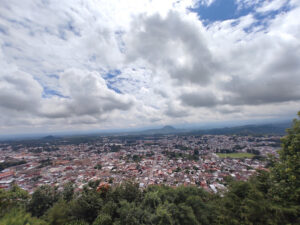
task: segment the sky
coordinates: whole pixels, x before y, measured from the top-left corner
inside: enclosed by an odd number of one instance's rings
[[[294,117],[300,108],[300,0],[294,0],[115,0],[70,0],[66,1],[54,0],[0,0],[0,134],[106,129],[121,129],[179,124],[199,124],[213,122],[264,120]]]

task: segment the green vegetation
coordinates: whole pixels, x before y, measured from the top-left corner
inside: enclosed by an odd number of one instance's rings
[[[120,145],[112,145],[111,148],[111,152],[116,152],[120,151],[121,147]]]
[[[31,217],[31,215],[23,210],[19,209],[13,209],[3,217],[0,220],[0,225],[46,225],[48,224],[44,221],[37,218]]]
[[[254,154],[248,153],[227,153],[229,154],[223,153],[217,153],[217,155],[221,158],[250,158],[254,157]]]
[[[102,169],[102,165],[98,163],[98,164],[94,166],[94,170],[95,169],[101,170]]]
[[[174,147],[177,149],[184,150],[182,151],[189,150],[189,148],[185,146],[181,145],[175,145]]]
[[[9,167],[15,166],[19,165],[26,164],[26,161],[24,160],[20,160],[22,161],[9,161],[1,163],[0,164],[0,171],[1,171]]]
[[[199,160],[199,150],[195,150],[194,149],[193,154],[188,154],[181,152],[176,152],[170,151],[165,150],[165,151],[161,152],[169,158],[171,159],[175,159],[182,158],[184,160],[197,160],[195,161]]]
[[[49,158],[44,160],[39,161],[40,165],[39,164],[39,168],[45,167],[53,164],[52,163],[52,162]]]
[[[282,138],[282,147],[279,160],[272,159],[268,171],[260,170],[247,181],[235,181],[230,178],[226,179],[228,190],[223,196],[209,193],[195,186],[173,188],[165,186],[150,186],[144,190],[140,190],[137,183],[128,182],[114,188],[108,186],[98,187],[99,181],[89,182],[81,192],[75,192],[72,183],[67,184],[61,192],[51,186],[41,186],[31,195],[14,185],[10,191],[0,190],[0,225],[136,225],[145,224],[154,225],[212,225],[216,224],[233,225],[277,225],[300,224],[300,120],[295,119],[292,128],[287,130],[288,135]]]
[[[141,161],[141,157],[138,155],[133,155],[132,157],[133,161],[137,162]]]
[[[284,135],[285,133],[285,129],[289,127],[291,123],[273,123],[275,124],[254,125],[249,125],[232,127],[220,128],[211,129],[203,130],[198,130],[192,131],[188,134],[197,135],[203,135],[207,134],[216,135],[237,135],[246,136],[251,135],[255,137],[255,136],[276,135]]]

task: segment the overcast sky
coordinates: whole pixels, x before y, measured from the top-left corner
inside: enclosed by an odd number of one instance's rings
[[[292,0],[125,0],[0,0],[0,134],[49,131],[106,129],[112,129],[173,124],[198,124],[210,122],[294,117],[300,108],[300,0]]]

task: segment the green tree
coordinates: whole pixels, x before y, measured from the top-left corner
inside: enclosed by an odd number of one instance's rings
[[[300,203],[300,120],[294,118],[293,124],[291,128],[287,129],[287,135],[281,139],[282,143],[282,148],[280,152],[279,151],[280,157],[280,161],[276,164],[272,170],[272,177],[277,184],[273,190],[273,194],[277,197],[279,201],[284,200],[295,203]],[[300,116],[300,112],[298,112],[299,118]]]
[[[64,200],[68,202],[72,200],[74,193],[74,186],[72,182],[68,182],[68,183],[64,185],[64,188],[62,192],[62,196]]]
[[[141,207],[137,206],[135,202],[128,202],[125,200],[124,200],[120,202],[120,206],[118,210],[119,218],[117,221],[122,225],[137,225],[144,224],[144,220],[148,217],[147,216],[146,217],[144,211]]]
[[[150,210],[150,211],[154,211],[158,206],[160,203],[161,205],[161,200],[158,194],[158,191],[151,191],[153,192],[148,192],[144,195],[142,204],[143,206],[144,207]]]
[[[215,215],[211,213],[214,212],[216,212],[216,207],[214,206],[215,200],[213,199],[208,200],[204,200],[202,196],[200,195],[192,195],[188,197],[186,201],[186,204],[191,207],[193,211],[195,216],[200,223],[201,224],[206,225],[215,224]]]
[[[29,199],[30,196],[29,196],[28,192],[20,188],[16,185],[13,185],[11,189],[7,191],[0,189],[0,217],[13,208],[22,208],[28,203]]]
[[[106,214],[103,214],[101,212],[93,223],[93,225],[111,225],[112,223],[112,219],[110,215]]]
[[[73,217],[80,220],[84,220],[90,223],[92,223],[96,218],[100,210],[103,205],[103,201],[101,197],[101,193],[99,193],[94,189],[90,189],[87,187],[85,187],[81,194],[70,203],[71,211]]]
[[[71,221],[72,221],[72,219],[70,209],[66,201],[62,199],[61,199],[52,206],[45,214],[45,220],[49,222],[50,225],[64,225]]]
[[[27,203],[29,199],[29,195],[27,191],[23,190],[16,185],[13,185],[11,189],[7,191],[0,189],[0,217],[13,208],[20,208],[24,207]]]
[[[103,213],[111,216],[112,218],[116,217],[116,212],[118,207],[117,203],[113,202],[112,200],[108,200],[103,207],[101,211]]]
[[[164,205],[166,204],[162,205],[161,205],[157,208],[156,213],[158,217],[157,222],[158,225],[171,225],[175,224],[173,220],[172,215],[169,211],[169,209],[168,205]]]
[[[75,220],[70,222],[69,222],[64,225],[88,225],[90,224],[83,220]]]
[[[254,224],[277,224],[273,215],[272,217],[271,203],[261,191],[257,188],[255,184],[250,182],[239,181],[230,183],[229,190],[221,201],[219,219],[220,223],[234,225],[245,224],[249,225]]]
[[[32,213],[32,215],[39,217],[43,215],[49,208],[51,208],[54,203],[59,200],[60,195],[56,188],[52,188],[51,186],[47,185],[43,185],[36,189],[32,196],[32,197],[28,205],[28,211]]]
[[[47,223],[37,218],[32,217],[29,213],[27,213],[23,210],[15,208],[13,209],[11,209],[9,213],[5,214],[1,219],[0,217],[0,225],[47,225]]]
[[[295,119],[291,128],[287,130],[287,135],[281,139],[282,143],[282,148],[279,153],[280,155],[279,160],[272,158],[269,168],[271,172],[259,170],[248,182],[230,182],[228,191],[220,202],[219,213],[219,223],[226,224],[296,224],[300,224],[300,174],[300,121]]]
[[[273,167],[271,169],[270,180],[271,178],[271,185],[269,193],[276,206],[274,210],[277,214],[281,215],[282,221],[285,223],[300,223],[300,158],[300,119],[294,119],[293,123],[291,128],[287,129],[287,135],[281,139],[282,144],[282,148],[279,153],[280,157],[279,162],[274,163]],[[298,116],[300,117],[300,112],[298,112]]]
[[[139,188],[138,184],[131,181],[128,181],[118,186],[109,194],[112,199],[116,202],[118,202],[122,200],[125,200],[129,202],[138,201],[142,200],[141,199],[141,192],[139,189]]]
[[[94,166],[94,170],[95,169],[101,170],[102,169],[102,165],[98,163],[98,164]]]

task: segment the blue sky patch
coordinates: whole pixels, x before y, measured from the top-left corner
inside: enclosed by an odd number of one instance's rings
[[[117,69],[115,70],[111,70],[107,73],[105,74],[103,78],[106,80],[107,87],[112,90],[116,92],[117,93],[121,94],[122,93],[116,86],[115,88],[115,83],[117,83],[117,76],[121,74],[121,71]]]
[[[42,97],[45,98],[51,98],[51,96],[57,96],[61,98],[68,98],[68,97],[63,95],[59,92],[55,90],[51,89],[48,87],[43,87],[43,92]]]
[[[254,28],[260,27],[259,31],[260,30],[263,30],[267,28],[269,24],[270,21],[275,18],[278,14],[287,12],[291,10],[292,8],[289,4],[289,2],[287,2],[287,3],[277,10],[272,10],[267,12],[261,13],[254,13],[253,15],[256,20],[256,22],[255,22],[248,27],[243,30],[248,33],[252,32]]]
[[[113,82],[108,82],[107,85],[108,88],[114,91],[119,94],[123,94],[122,93],[116,86],[115,88],[113,84],[115,83]]]
[[[104,79],[107,80],[114,78],[121,74],[121,71],[117,69],[115,70],[111,70],[106,74],[104,75]]]
[[[271,11],[263,12],[256,12],[256,8],[262,5],[264,1],[260,1],[259,3],[241,7],[236,2],[236,0],[215,0],[212,4],[208,6],[199,4],[196,8],[189,9],[193,12],[197,13],[204,25],[209,25],[209,24],[217,21],[221,21],[233,19],[237,19],[248,14],[252,14],[257,21],[249,27],[244,30],[247,32],[251,32],[254,28],[259,26],[262,30],[263,29],[267,28],[269,20],[273,19],[280,13],[289,11],[291,8],[288,0],[280,9]],[[232,22],[232,26],[238,25],[238,21],[237,21],[233,23]]]
[[[241,9],[239,9],[237,3],[233,0],[217,0],[210,5],[211,6],[200,5],[196,8],[190,9],[192,12],[196,12],[200,18],[204,23],[204,24],[208,24],[212,22],[232,19],[236,19],[242,16],[244,16],[254,11],[254,7],[245,7]]]
[[[123,31],[116,31],[115,33],[115,37],[118,44],[118,47],[121,53],[125,53],[125,42],[124,44],[123,36],[125,32]]]

